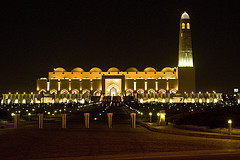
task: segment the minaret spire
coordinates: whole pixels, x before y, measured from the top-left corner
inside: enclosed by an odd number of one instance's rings
[[[178,67],[193,67],[193,63],[192,46],[191,34],[190,23],[190,18],[186,11],[181,15],[180,24],[179,41],[179,54],[178,63]]]

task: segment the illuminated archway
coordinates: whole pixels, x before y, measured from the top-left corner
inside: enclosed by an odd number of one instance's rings
[[[39,94],[44,93],[47,91],[45,89],[41,89],[39,92]]]
[[[129,89],[127,90],[126,91],[126,96],[133,96],[133,90]]]
[[[176,94],[177,92],[177,90],[175,89],[171,89],[170,92],[172,94]]]
[[[82,92],[82,94],[90,94],[90,90],[86,89],[85,88]]]
[[[101,90],[96,90],[93,95],[96,96],[101,96]]]
[[[53,89],[50,91],[50,94],[54,94],[52,93],[57,94],[57,90]]]
[[[64,88],[61,92],[61,94],[69,94],[69,92],[65,89]]]
[[[161,90],[160,88],[159,93],[164,94],[166,93],[166,90],[162,89]]]
[[[79,90],[75,89],[73,91],[72,89],[72,94],[79,94]]]
[[[138,98],[143,98],[144,96],[144,90],[143,89],[139,89],[138,91],[137,89],[137,94]]]

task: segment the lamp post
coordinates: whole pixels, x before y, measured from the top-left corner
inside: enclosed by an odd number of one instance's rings
[[[31,113],[28,113],[28,119],[30,122],[30,119]]]
[[[228,132],[231,137],[232,122],[232,120],[230,118],[228,121]]]
[[[152,121],[152,113],[150,111],[149,116],[149,120],[151,124]]]

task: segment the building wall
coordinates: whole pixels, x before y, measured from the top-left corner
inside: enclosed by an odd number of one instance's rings
[[[147,93],[149,90],[153,90],[157,92],[162,89],[162,90],[169,91],[169,89],[173,89],[177,90],[178,86],[177,79],[178,77],[177,72],[178,74],[177,68],[166,67],[161,71],[150,70],[131,72],[101,72],[103,71],[86,72],[82,71],[78,72],[67,72],[66,70],[55,72],[49,72],[49,90],[51,91],[55,90],[59,92],[66,90],[70,92],[81,92],[85,90],[91,91],[91,95],[96,91],[103,91],[102,76],[125,76],[125,81],[123,85],[124,92],[130,90],[136,92],[141,89]],[[37,83],[37,87],[39,91],[42,89],[47,90],[47,86],[48,80],[44,79],[39,79]],[[168,88],[169,86],[170,84],[170,88]],[[147,67],[150,68],[152,67]]]
[[[181,93],[188,92],[192,93],[190,92],[195,92],[196,88],[195,79],[195,68],[193,67],[178,67],[178,75],[179,73],[178,77],[179,77],[178,81],[179,91]]]

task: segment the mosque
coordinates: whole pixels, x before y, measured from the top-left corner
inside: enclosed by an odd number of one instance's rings
[[[114,67],[109,68],[106,72],[97,67],[94,67],[88,71],[78,67],[68,71],[61,67],[56,68],[48,74],[48,78],[40,78],[37,80],[36,93],[26,94],[11,94],[11,93],[3,95],[3,103],[56,103],[79,102],[94,100],[97,101],[104,101],[109,100],[109,97],[113,97],[121,101],[127,97],[132,97],[132,99],[142,102],[151,101],[155,101],[165,103],[216,103],[221,100],[221,93],[212,92],[210,93],[202,93],[200,92],[196,93],[195,74],[195,70],[192,51],[191,28],[190,17],[185,11],[181,16],[180,21],[179,42],[178,67],[166,67],[161,70],[157,70],[152,67],[146,67],[142,72],[135,67],[131,67],[122,72],[118,68]]]

